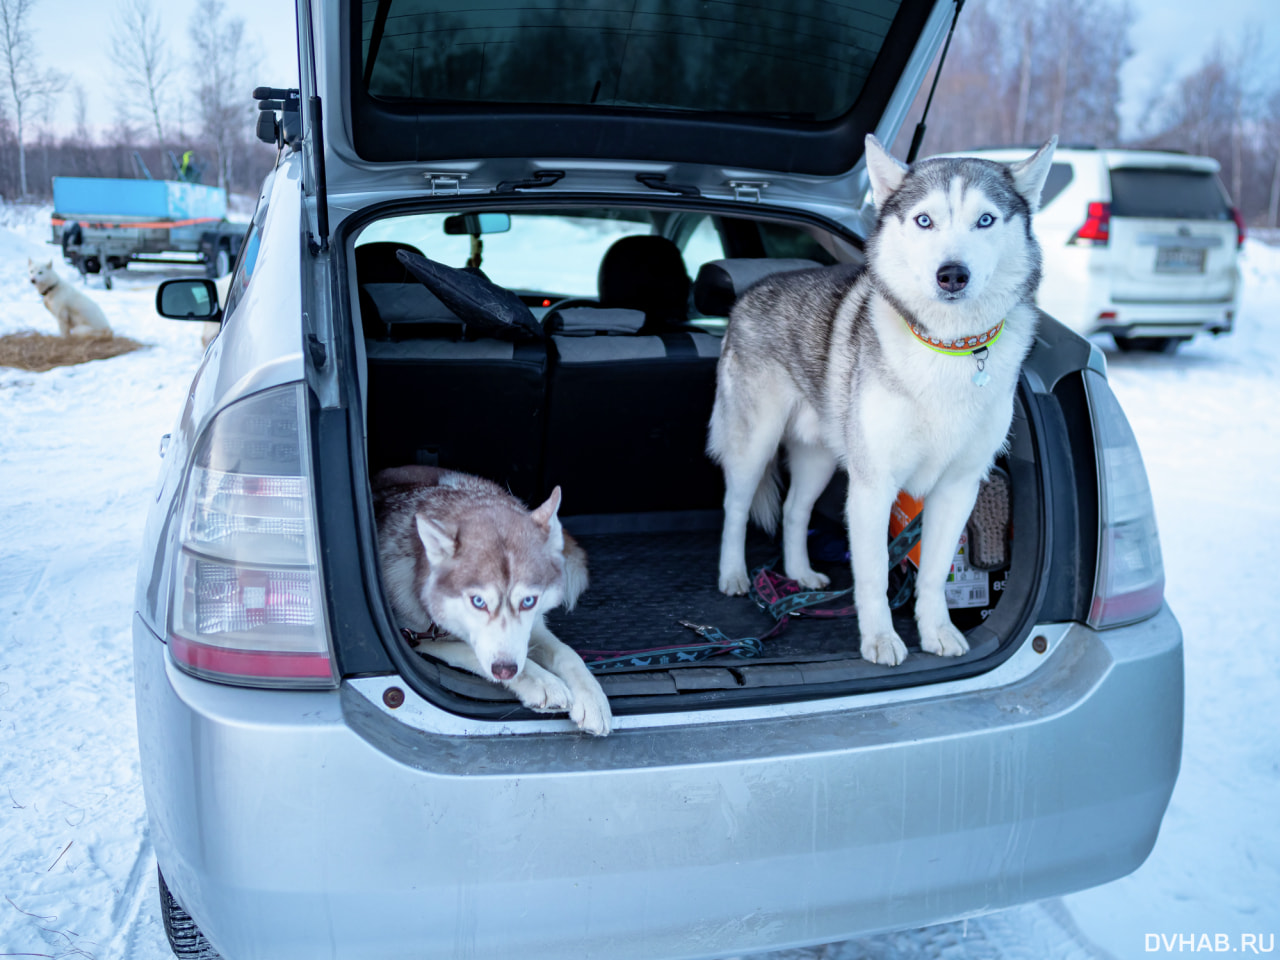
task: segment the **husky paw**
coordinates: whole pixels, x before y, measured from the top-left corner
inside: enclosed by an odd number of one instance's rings
[[[923,651],[940,656],[961,656],[969,651],[969,646],[965,637],[951,622],[945,622],[930,630],[922,628],[920,633],[921,639],[920,644]]]
[[[830,583],[830,577],[810,569],[806,569],[793,574],[788,569],[787,573],[788,577],[807,589],[814,590],[825,589]]]
[[[592,677],[590,685],[584,683],[575,685],[573,702],[569,710],[570,719],[583,731],[596,736],[607,736],[612,730],[612,714],[608,700],[597,682]]]
[[[719,588],[722,593],[731,596],[743,595],[747,593],[750,585],[750,580],[745,565],[738,569],[728,572],[722,571],[719,580]]]
[[[518,697],[523,705],[536,712],[555,713],[569,710],[574,701],[570,689],[560,678],[528,661],[520,676],[505,684]]]
[[[860,648],[860,653],[863,659],[875,663],[888,666],[896,666],[904,661],[907,655],[906,646],[893,631],[863,638]]]

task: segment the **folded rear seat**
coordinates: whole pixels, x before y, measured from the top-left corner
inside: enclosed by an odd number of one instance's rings
[[[723,497],[720,471],[704,454],[707,425],[714,399],[715,372],[721,338],[692,328],[669,329],[649,335],[639,335],[646,316],[639,310],[575,308],[548,316],[552,358],[547,421],[545,486],[563,485],[565,515],[625,513],[719,508]]]
[[[394,269],[369,270],[374,282],[365,282],[357,247],[357,278],[360,284],[368,369],[367,416],[367,448],[371,471],[408,464],[434,465],[484,476],[508,487],[527,502],[540,502],[548,356],[546,343],[488,337],[467,339],[467,325],[422,283],[401,270],[402,282],[390,282]]]

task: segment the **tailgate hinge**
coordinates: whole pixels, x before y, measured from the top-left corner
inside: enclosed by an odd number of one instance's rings
[[[461,193],[461,182],[470,175],[464,172],[458,173],[444,173],[428,172],[423,174],[430,188],[431,197],[438,196],[457,195]]]
[[[760,203],[762,193],[769,185],[768,181],[731,180],[726,183],[734,191],[734,199],[738,201]]]

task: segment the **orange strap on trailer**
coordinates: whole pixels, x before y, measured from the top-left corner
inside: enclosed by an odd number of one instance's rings
[[[191,226],[199,224],[219,222],[219,218],[207,217],[173,221],[143,222],[109,222],[99,221],[69,220],[65,218],[51,217],[52,226],[62,226],[68,223],[75,223],[83,228],[98,229],[127,228],[154,229],[167,229],[177,227]]]

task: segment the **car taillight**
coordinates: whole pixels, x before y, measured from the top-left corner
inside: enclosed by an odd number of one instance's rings
[[[1083,225],[1077,230],[1068,243],[1073,245],[1079,241],[1090,241],[1093,246],[1106,246],[1109,239],[1109,224],[1111,213],[1111,204],[1104,202],[1090,202],[1087,207],[1087,217]]]
[[[1241,211],[1235,207],[1230,208],[1231,216],[1236,226],[1237,232],[1237,249],[1242,247],[1246,238],[1246,225]]]
[[[1095,439],[1099,488],[1099,512],[1100,530],[1097,568],[1089,624],[1096,628],[1114,627],[1140,620],[1155,614],[1163,604],[1164,572],[1153,503],[1142,459],[1133,433],[1118,402],[1104,378],[1090,369],[1085,375]]]
[[[270,389],[232,404],[216,415],[197,443],[181,501],[181,522],[169,626],[170,653],[181,668],[204,678],[245,685],[300,688],[331,687],[335,682],[319,562],[311,471],[306,387],[298,383]]]

